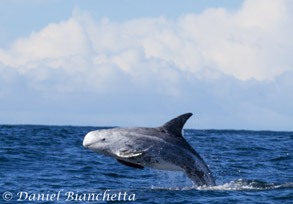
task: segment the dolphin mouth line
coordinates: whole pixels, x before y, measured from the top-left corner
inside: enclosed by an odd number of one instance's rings
[[[96,142],[89,144],[83,146],[88,149],[88,148],[97,143],[99,142]]]

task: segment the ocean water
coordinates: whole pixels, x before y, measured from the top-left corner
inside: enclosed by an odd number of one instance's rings
[[[196,187],[183,173],[148,169],[136,169],[122,165],[112,158],[100,155],[83,147],[82,142],[85,135],[89,131],[102,128],[96,127],[50,126],[16,125],[0,125],[0,203],[104,203],[108,202],[121,203],[223,203],[293,203],[293,132],[251,131],[209,130],[184,130],[184,137],[204,159],[215,177],[217,186],[213,187]]]

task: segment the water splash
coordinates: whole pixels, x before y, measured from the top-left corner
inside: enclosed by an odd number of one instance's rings
[[[238,179],[239,180],[232,181],[228,183],[222,184],[224,185],[210,186],[202,186],[182,187],[184,188],[176,187],[167,188],[165,187],[156,187],[152,186],[151,188],[155,190],[204,190],[209,191],[207,190],[214,191],[245,191],[249,190],[258,191],[268,190],[281,189],[290,188],[288,189],[293,189],[293,182],[292,182],[281,184],[268,183],[261,181],[254,180]]]
[[[240,190],[238,191],[245,190],[269,190],[283,188],[293,188],[293,183],[276,184],[272,183],[268,183],[261,181],[254,180],[238,179],[239,180],[232,181],[228,183],[226,183],[222,185],[214,186],[208,186],[196,187],[197,190],[230,190],[235,191]]]

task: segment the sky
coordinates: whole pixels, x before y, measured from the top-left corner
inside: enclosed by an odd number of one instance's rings
[[[130,126],[153,127],[162,125],[170,119],[186,112],[193,112],[193,117],[186,123],[186,128],[201,129],[236,129],[293,131],[293,124],[293,4],[293,0],[184,0],[180,1],[128,0],[74,0],[70,1],[56,0],[0,0],[0,124],[28,124],[106,126]]]

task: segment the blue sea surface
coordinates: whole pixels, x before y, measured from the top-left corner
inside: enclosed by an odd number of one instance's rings
[[[106,203],[112,200],[116,203],[216,203],[293,203],[293,132],[255,131],[211,130],[196,130],[190,129],[184,130],[184,136],[191,145],[204,159],[216,179],[217,187],[197,187],[181,172],[162,171],[148,168],[142,169],[136,169],[119,164],[115,159],[98,154],[83,147],[82,142],[86,133],[92,130],[103,129],[99,127],[49,126],[31,125],[0,125],[0,203]]]

